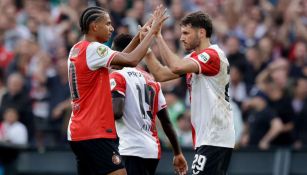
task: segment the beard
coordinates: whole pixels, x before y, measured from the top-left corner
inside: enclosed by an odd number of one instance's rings
[[[184,47],[185,45],[185,50],[190,52],[191,51],[196,50],[194,49],[200,46],[200,37],[197,35],[195,35],[195,37],[191,39],[191,43],[189,44],[185,44]]]

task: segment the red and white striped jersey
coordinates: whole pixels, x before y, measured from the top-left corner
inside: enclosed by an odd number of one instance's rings
[[[145,158],[154,158],[159,159],[161,155],[161,150],[156,127],[156,116],[157,112],[166,107],[166,102],[161,90],[160,84],[154,81],[154,78],[146,72],[135,68],[124,68],[120,70],[110,73],[110,81],[111,91],[116,91],[125,96],[125,106],[122,119],[116,120],[116,125],[117,133],[120,139],[119,149],[120,155],[130,155]]]
[[[99,138],[116,138],[116,134],[113,110],[112,107],[112,99],[110,89],[108,68],[116,52],[104,45],[97,42],[90,42],[83,40],[73,46],[69,54],[68,63],[69,82],[72,101],[72,112],[68,128],[68,140],[75,141]]]
[[[191,109],[191,117],[193,141],[195,148],[205,145],[233,148],[235,143],[235,137],[233,119],[232,110],[229,101],[228,91],[229,83],[229,63],[223,51],[216,45],[211,45],[210,47],[205,49],[198,54],[193,52],[187,57],[199,65],[199,73],[187,74],[187,83],[190,91]]]

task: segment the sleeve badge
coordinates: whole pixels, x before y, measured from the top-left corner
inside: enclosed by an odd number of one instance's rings
[[[116,86],[116,82],[115,79],[110,79],[110,87],[112,91]]]
[[[198,60],[204,63],[207,63],[210,58],[210,55],[205,52],[202,53],[198,55]]]
[[[108,53],[108,48],[106,46],[102,45],[98,47],[97,50],[97,54],[101,57],[105,57]]]

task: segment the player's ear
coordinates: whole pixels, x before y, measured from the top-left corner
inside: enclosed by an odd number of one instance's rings
[[[201,38],[206,37],[206,30],[204,28],[200,28],[199,31],[200,36]]]
[[[89,29],[95,32],[97,31],[97,24],[94,22],[93,22],[89,25]]]

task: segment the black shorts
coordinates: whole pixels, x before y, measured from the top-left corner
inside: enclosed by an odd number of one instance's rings
[[[154,175],[159,161],[159,159],[149,159],[133,156],[124,156],[123,154],[122,158],[127,172],[127,175]]]
[[[227,170],[229,165],[233,149],[231,148],[230,148],[211,146],[204,145],[196,149],[196,151],[192,165],[192,172],[193,174],[202,175],[226,175]]]
[[[77,141],[70,141],[70,146],[72,150],[76,156],[78,173],[80,175],[102,175],[107,174],[120,169],[124,168],[121,158],[118,151],[118,145],[115,140],[111,139],[91,139],[93,140]]]

